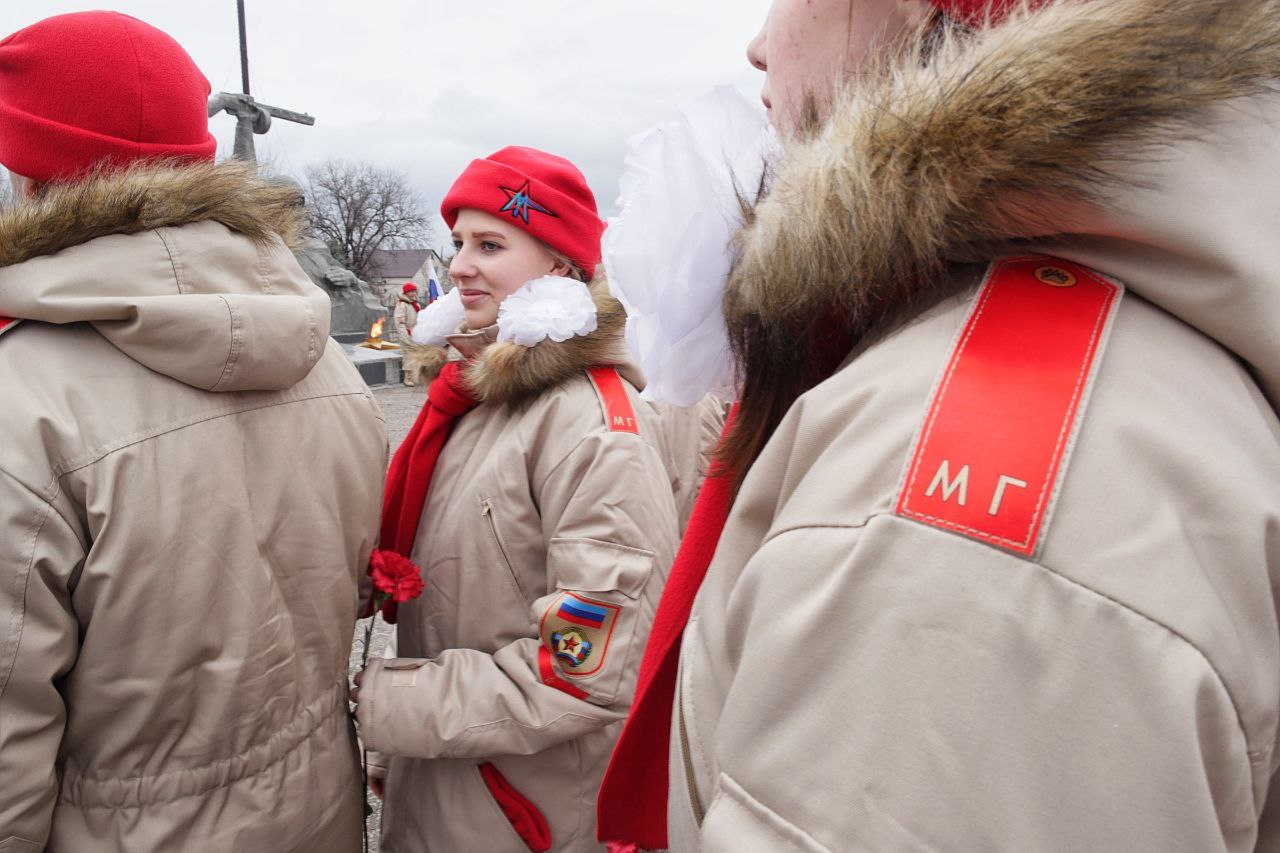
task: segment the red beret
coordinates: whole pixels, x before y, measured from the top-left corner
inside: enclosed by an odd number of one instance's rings
[[[957,20],[970,24],[980,24],[986,20],[997,22],[1019,4],[1020,0],[931,0],[932,4]],[[1032,5],[1036,5],[1044,0],[1032,0]]]
[[[208,131],[207,102],[211,86],[182,47],[162,31],[121,13],[96,11],[53,16],[25,28],[0,41],[0,162],[12,172],[42,182],[73,178],[104,162],[121,166],[138,160],[176,157],[212,161],[217,143]]]
[[[448,226],[453,229],[459,209],[473,209],[499,217],[520,228],[566,256],[587,276],[592,276],[601,258],[601,238],[606,226],[597,213],[596,200],[582,173],[567,159],[526,147],[507,147],[483,159],[474,160],[452,186],[442,203],[441,214]]]

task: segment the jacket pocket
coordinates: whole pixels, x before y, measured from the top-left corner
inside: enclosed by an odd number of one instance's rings
[[[551,848],[551,835],[545,818],[535,805],[512,786],[492,763],[479,764],[479,772],[491,795],[516,833],[530,850],[536,853],[543,853]]]
[[[508,551],[499,532],[494,514],[492,498],[484,497],[480,500],[481,508],[481,515],[485,518],[490,535],[490,539],[495,548],[513,583],[515,588],[522,600],[526,600],[525,592],[520,582],[510,558]]]
[[[638,599],[653,573],[654,557],[652,552],[588,538],[557,538],[550,539],[547,554],[548,571],[554,576],[556,588],[574,591],[593,592],[619,592],[631,600]]]
[[[791,823],[764,805],[728,776],[722,773],[718,780],[719,791],[709,807],[700,835],[703,849],[720,850],[787,850],[799,853],[831,853],[829,848],[821,844],[801,828]],[[846,850],[866,850],[903,849],[878,846],[869,847],[851,844]]]

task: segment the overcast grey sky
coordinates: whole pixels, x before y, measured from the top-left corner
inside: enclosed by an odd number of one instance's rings
[[[613,213],[626,138],[662,119],[683,101],[721,83],[732,83],[757,96],[764,79],[745,62],[745,46],[764,20],[770,0],[464,0],[455,3],[436,0],[246,0],[252,94],[262,102],[315,115],[317,124],[309,128],[277,120],[266,137],[256,137],[259,155],[270,158],[282,171],[299,176],[307,164],[330,157],[361,159],[402,170],[434,210],[451,182],[470,160],[509,144],[531,145],[568,157],[584,170],[605,213]],[[0,36],[53,14],[105,7],[131,14],[168,32],[187,48],[216,91],[240,91],[235,0],[4,0],[0,5]],[[235,120],[223,113],[210,121],[222,155],[230,150]]]

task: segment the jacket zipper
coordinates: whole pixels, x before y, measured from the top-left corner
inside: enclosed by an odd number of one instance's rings
[[[513,581],[520,596],[524,597],[524,591],[516,574],[505,547],[498,533],[496,523],[494,518],[492,500],[485,498],[482,503],[482,514],[487,519],[491,537],[499,552],[506,568]]]
[[[683,680],[678,674],[677,678],[678,732],[685,775],[687,790],[692,810],[698,827],[702,826],[705,815],[697,789],[691,752],[685,720],[683,697]]]

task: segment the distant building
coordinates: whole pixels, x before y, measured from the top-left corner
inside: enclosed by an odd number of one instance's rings
[[[374,251],[370,259],[368,277],[369,283],[376,289],[384,305],[392,306],[403,285],[411,281],[418,286],[420,294],[425,296],[428,273],[427,264],[429,260],[433,264],[444,293],[453,287],[447,275],[446,263],[436,251],[429,249],[381,249]]]

